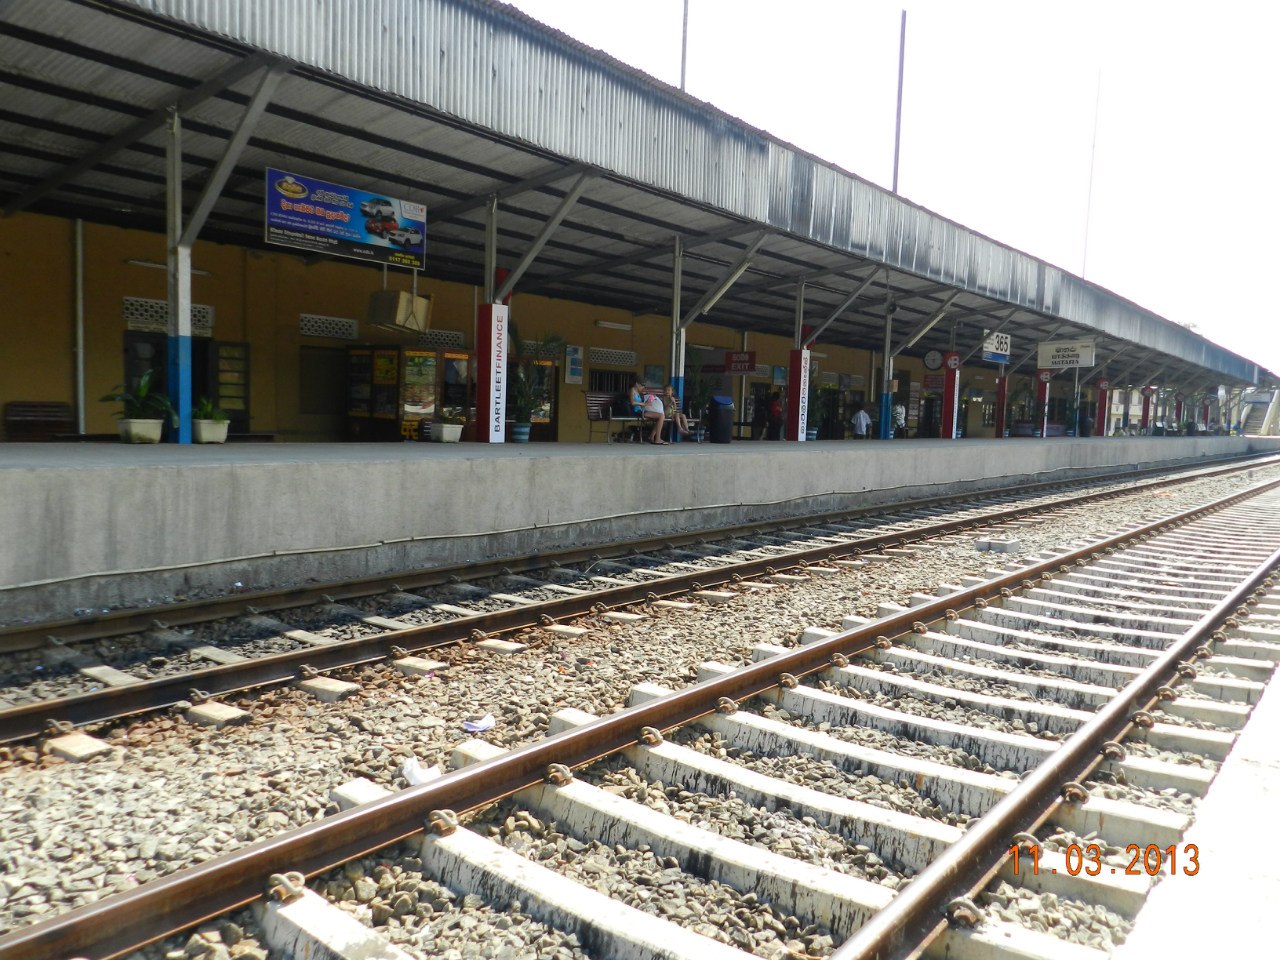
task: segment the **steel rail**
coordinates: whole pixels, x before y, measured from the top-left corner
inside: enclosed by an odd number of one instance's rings
[[[721,709],[723,700],[741,702],[801,677],[828,669],[837,658],[871,649],[881,635],[893,636],[1000,594],[1001,590],[1048,578],[1058,569],[1280,487],[1279,479],[1118,534],[1071,553],[1019,569],[957,593],[890,616],[570,730],[303,827],[258,842],[234,852],[0,937],[0,960],[43,960],[55,956],[108,960],[259,899],[271,874],[295,869],[312,876],[422,832],[429,813],[436,809],[473,810],[540,782],[553,762],[577,768],[641,742],[643,727],[671,730]]]
[[[215,696],[289,683],[301,679],[304,667],[324,671],[360,666],[394,657],[394,648],[417,652],[482,635],[508,633],[546,623],[587,615],[599,606],[618,607],[768,574],[783,569],[847,557],[1016,519],[1046,509],[1044,505],[1016,506],[982,515],[941,521],[905,531],[871,535],[841,544],[825,544],[779,556],[753,559],[670,576],[527,605],[271,655],[62,698],[44,700],[0,710],[0,744],[15,743],[41,736],[52,724],[69,723],[77,726],[119,719],[167,708],[191,698],[194,691]],[[1129,495],[1163,482],[1157,480],[1137,487],[1089,493],[1069,498],[1067,505]],[[240,599],[236,615],[260,614],[263,610]]]
[[[1158,689],[1177,675],[1178,667],[1195,659],[1197,649],[1263,585],[1274,581],[1280,557],[1279,548],[1246,579],[1094,715],[1015,788],[914,879],[911,884],[831,955],[828,960],[891,960],[905,956],[915,956],[949,924],[944,910],[952,901],[985,886],[998,872],[1020,832],[1036,829],[1063,800],[1060,793],[1065,783],[1082,780],[1104,760],[1101,749],[1106,742],[1120,739],[1134,726],[1133,713],[1147,709],[1158,697]]]
[[[397,588],[409,590],[441,585],[459,576],[470,580],[540,569],[551,563],[567,565],[601,557],[611,559],[653,549],[660,544],[679,546],[701,544],[709,539],[795,529],[798,524],[813,525],[854,520],[868,516],[882,517],[886,509],[898,513],[988,498],[1045,491],[1075,483],[1104,482],[1167,472],[1171,468],[1164,466],[1070,480],[1059,479],[878,505],[871,507],[702,530],[691,533],[639,539],[549,554],[543,553],[482,563],[469,563],[299,587],[248,592],[217,598],[114,611],[91,618],[72,618],[0,627],[0,654],[41,648],[50,636],[68,644],[144,631],[160,621],[172,627],[243,615],[247,605],[265,613],[314,604],[327,598],[350,600]],[[1160,477],[1123,491],[1095,492],[1066,500],[1064,506],[1085,499],[1124,495],[1164,483],[1183,483],[1267,465],[1280,460],[1279,456],[1251,456],[1226,459],[1221,464],[1174,477]],[[1044,509],[1041,504],[1024,510]]]

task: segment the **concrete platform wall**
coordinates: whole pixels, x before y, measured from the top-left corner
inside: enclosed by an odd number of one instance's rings
[[[1192,462],[1280,446],[1255,437],[1058,440],[685,444],[662,448],[627,445],[237,445],[205,447],[46,444],[0,446],[0,622],[66,616],[72,608],[132,604],[186,594],[350,578],[514,555],[898,501],[915,497],[1115,470],[1166,461]]]

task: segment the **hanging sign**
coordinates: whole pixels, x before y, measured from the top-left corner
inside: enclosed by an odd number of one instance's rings
[[[724,355],[724,372],[728,374],[754,374],[756,366],[756,355],[754,351],[742,352],[731,352],[727,351]]]
[[[425,262],[426,208],[423,204],[389,198],[362,190],[273,169],[267,167],[265,186],[265,240],[269,243],[322,252],[338,256],[421,269]]]
[[[1111,384],[1109,380],[1104,378],[1099,380],[1097,385],[1099,390],[1107,390],[1110,388]]]
[[[1050,341],[1038,344],[1037,367],[1043,369],[1064,369],[1093,366],[1095,362],[1095,341],[1091,339],[1071,341]]]
[[[982,359],[987,362],[992,362],[1004,364],[1009,362],[1011,350],[1011,335],[1002,333],[993,333],[984,340],[982,350]]]

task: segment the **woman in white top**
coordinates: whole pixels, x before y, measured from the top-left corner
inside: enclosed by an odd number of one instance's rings
[[[661,438],[661,434],[665,421],[665,415],[661,399],[653,393],[645,393],[645,386],[642,380],[636,379],[630,393],[630,401],[634,412],[645,419],[654,421],[654,427],[648,441],[655,444],[667,444]]]

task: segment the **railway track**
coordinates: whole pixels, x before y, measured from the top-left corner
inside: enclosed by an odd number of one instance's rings
[[[1122,934],[1150,883],[1145,864],[1131,874],[1127,847],[1157,848],[1157,871],[1168,868],[1196,796],[1202,795],[1280,652],[1275,640],[1276,495],[1274,483],[1204,511],[1194,511],[948,593],[831,634],[809,629],[795,649],[761,648],[750,668],[705,665],[702,683],[673,693],[641,685],[629,711],[597,720],[571,711],[552,718],[564,732],[501,756],[481,742],[459,748],[461,770],[0,939],[0,956],[111,955],[262,895],[264,878],[292,867],[312,876],[433,827],[414,859],[433,882],[501,904],[511,900],[554,926],[573,930],[595,957],[789,955],[896,956],[929,939],[953,955],[1097,957],[1107,943],[1060,937],[1061,917],[1086,909]],[[651,879],[595,894],[568,881],[652,862],[673,889],[694,876],[720,885],[721,925],[674,911],[660,923],[628,903],[654,900]],[[808,842],[780,844],[758,810],[800,821]],[[849,800],[849,783],[871,779],[892,787],[877,802]],[[744,902],[757,923],[729,921]],[[750,844],[732,835],[754,820]],[[456,825],[447,809],[470,816],[467,826]],[[813,864],[808,846],[828,852]]]
[[[828,565],[979,527],[997,537],[1051,508],[1063,509],[1166,489],[1169,485],[1265,467],[1275,458],[1160,476],[1133,484],[1093,483],[1064,491],[1057,485],[1028,494],[1001,493],[958,503],[955,498],[912,504],[887,515],[828,518],[793,529],[770,527],[733,532],[720,538],[636,544],[612,556],[568,554],[537,569],[519,560],[476,570],[464,582],[455,570],[419,577],[415,588],[384,580],[176,605],[168,609],[120,612],[95,618],[0,630],[0,650],[11,655],[0,679],[0,744],[20,742],[48,732],[115,719],[321,675],[339,669],[392,659],[406,671],[429,672],[438,661],[411,655],[468,639],[481,642],[534,625],[553,626],[586,614],[691,593],[716,600],[713,587],[764,577],[786,581],[788,568],[830,569]]]

